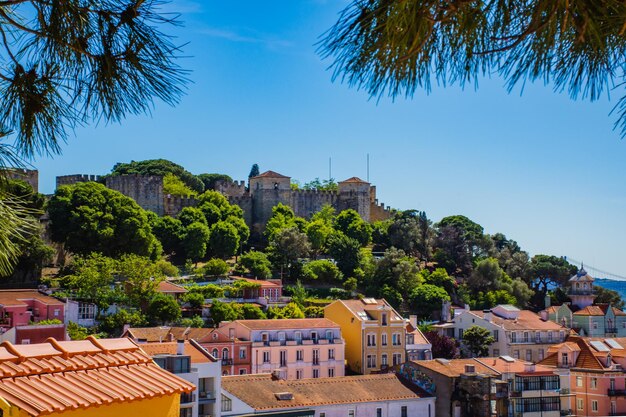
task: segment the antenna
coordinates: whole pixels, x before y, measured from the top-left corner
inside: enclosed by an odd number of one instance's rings
[[[329,157],[329,182],[332,178],[332,159],[333,158]]]
[[[368,152],[367,155],[367,182],[370,182],[370,157]]]

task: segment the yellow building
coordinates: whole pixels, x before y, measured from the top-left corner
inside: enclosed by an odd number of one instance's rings
[[[128,339],[95,339],[91,337],[86,340],[63,342],[50,338],[46,343],[27,345],[13,345],[7,342],[0,343],[0,415],[7,417],[49,416],[78,417],[134,417],[147,414],[151,417],[179,417],[180,394],[191,392],[195,389],[194,385],[160,368],[138,346]]]
[[[404,319],[383,299],[365,298],[361,300],[338,300],[325,307],[323,316],[339,325],[345,342],[345,355],[348,365],[352,371],[364,374],[368,374],[404,362],[405,358],[405,340],[406,324]]]

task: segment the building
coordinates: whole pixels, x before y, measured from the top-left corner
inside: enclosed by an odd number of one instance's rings
[[[340,325],[342,335],[346,341],[346,359],[349,367],[354,373],[367,374],[386,369],[404,362],[406,354],[405,346],[406,340],[406,321],[383,299],[364,298],[360,300],[337,300],[324,308],[324,317]]]
[[[400,367],[400,374],[409,379],[413,380],[427,391],[436,396],[436,416],[441,417],[490,417],[496,415],[500,417],[536,417],[542,415],[546,417],[557,417],[561,415],[562,406],[561,377],[551,369],[505,356],[496,358],[446,359],[407,362]]]
[[[72,322],[84,327],[92,327],[96,325],[96,321],[98,310],[96,304],[77,300],[66,299],[65,300],[65,323],[66,325]]]
[[[435,399],[416,386],[392,373],[375,375],[296,380],[281,380],[267,374],[259,375],[235,376],[224,377],[222,381],[222,416],[226,417],[259,414],[264,416],[315,417],[435,417]]]
[[[406,323],[406,340],[405,344],[406,356],[406,361],[425,360],[432,359],[432,345],[426,338],[417,325],[417,316],[412,315]]]
[[[582,336],[597,337],[626,337],[626,313],[615,307],[604,304],[589,305],[573,312],[567,303],[560,306],[552,306],[539,313],[544,315],[550,320],[559,324],[570,323],[569,326]]]
[[[212,329],[210,333],[196,341],[215,357],[221,359],[221,363],[222,375],[242,375],[251,373],[252,342],[249,340],[242,340],[235,337],[230,338],[219,329]]]
[[[158,292],[167,295],[169,295],[178,300],[182,296],[188,292],[185,288],[179,285],[166,280],[163,280],[158,283],[156,290]]]
[[[553,368],[569,379],[569,388],[572,396],[569,407],[575,415],[593,416],[620,415],[626,415],[626,338],[587,338],[572,336],[566,342],[558,344],[550,348],[547,357],[539,364]]]
[[[42,321],[57,319],[64,323],[64,318],[65,304],[57,299],[41,293],[37,290],[0,290],[0,330],[5,331],[15,326],[23,326]]]
[[[66,332],[66,324],[45,324],[41,325],[33,324],[35,325],[14,326],[0,335],[0,342],[6,341],[15,344],[33,344],[44,343],[47,339],[51,337],[58,341],[63,341],[70,340]]]
[[[219,330],[230,339],[237,339],[251,342],[251,373],[274,373],[283,379],[321,378],[326,377],[343,376],[345,372],[344,360],[345,346],[340,327],[336,323],[324,318],[308,319],[252,320],[239,320],[221,323]]]
[[[489,356],[509,355],[516,359],[520,359],[530,362],[536,362],[544,359],[548,348],[553,344],[563,342],[571,330],[528,310],[521,310],[511,305],[499,305],[490,310],[465,310],[450,321],[433,326],[442,333],[462,341],[463,333],[473,326],[483,327],[491,332],[495,340],[489,348]]]
[[[113,417],[135,417],[139,415],[147,415],[151,417],[178,417],[180,396],[195,390],[194,385],[160,368],[138,346],[128,339],[97,339],[90,337],[82,341],[57,341],[51,338],[47,343],[27,345],[16,345],[6,342],[0,343],[0,415],[16,417],[38,416]]]
[[[596,292],[593,287],[594,278],[591,276],[581,267],[577,274],[571,277],[568,283],[569,285],[568,296],[572,301],[572,305],[578,309],[582,309],[593,304],[596,296]]]
[[[283,297],[283,287],[281,279],[275,279],[261,280],[234,276],[229,278],[235,281],[239,280],[251,283],[257,285],[254,287],[243,287],[242,294],[243,299],[258,303],[264,306],[279,303]]]
[[[126,326],[124,329],[121,337],[127,337],[138,343],[143,342],[151,343],[158,342],[171,342],[181,340],[199,340],[211,333],[212,329],[204,328],[182,327],[159,326],[155,327],[145,327],[139,328]]]
[[[221,367],[219,361],[192,339],[178,342],[160,342],[139,344],[143,351],[152,357],[155,362],[162,368],[193,384],[197,389],[191,393],[183,394],[180,401],[180,417],[219,417],[221,408],[219,392],[221,384]]]

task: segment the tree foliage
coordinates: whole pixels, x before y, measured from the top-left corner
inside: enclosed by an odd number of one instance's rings
[[[424,332],[424,335],[429,342],[431,343],[432,347],[432,357],[437,358],[454,359],[459,357],[459,353],[458,342],[451,338],[441,334],[440,335],[437,331],[431,330]]]
[[[181,318],[181,309],[179,304],[172,296],[164,294],[156,294],[150,301],[147,312],[147,316],[150,321],[163,325],[169,322],[174,322]]]
[[[258,251],[249,251],[241,256],[239,259],[239,264],[249,273],[255,277],[261,279],[266,279],[271,277],[271,264],[266,254],[262,252]]]
[[[353,0],[341,14],[336,24],[326,34],[320,45],[322,56],[333,59],[334,77],[338,77],[352,85],[365,89],[373,96],[412,96],[417,89],[429,91],[433,82],[443,84],[476,85],[481,77],[497,73],[505,79],[509,90],[521,83],[538,80],[553,83],[555,91],[567,91],[572,98],[583,97],[594,101],[615,85],[619,85],[624,75],[622,64],[626,39],[623,35],[626,18],[626,5],[621,1],[607,0],[591,5],[585,0],[554,2],[537,0],[518,2],[489,1],[448,3],[432,0],[413,0],[398,2],[375,0]],[[616,105],[620,115],[617,124],[626,135],[626,101],[623,97]]]
[[[119,163],[114,166],[110,175],[131,175],[135,174],[142,175],[160,176],[167,177],[169,175],[174,176],[169,178],[176,178],[195,193],[202,193],[204,190],[204,185],[202,181],[194,175],[189,172],[182,166],[164,159],[154,159],[156,160],[133,161],[129,163]]]
[[[489,346],[495,342],[495,338],[491,335],[490,331],[484,328],[474,325],[467,329],[463,334],[462,340],[464,345],[469,351],[473,355],[476,357],[486,357],[489,353]]]

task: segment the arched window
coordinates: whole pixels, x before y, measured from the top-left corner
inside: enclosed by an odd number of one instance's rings
[[[218,359],[219,357],[219,352],[217,348],[215,348],[212,350],[212,354],[214,358]]]
[[[229,352],[227,348],[223,348],[222,353],[222,359],[224,359],[224,360],[229,358]]]

